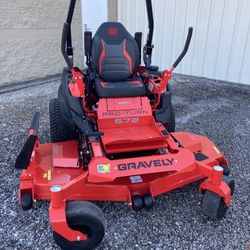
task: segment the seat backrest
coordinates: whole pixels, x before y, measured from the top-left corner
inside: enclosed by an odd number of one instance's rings
[[[102,79],[106,81],[123,81],[127,79],[135,72],[139,65],[139,50],[137,44],[135,40],[120,22],[104,22],[99,28],[93,38],[92,45],[92,65],[95,70]]]

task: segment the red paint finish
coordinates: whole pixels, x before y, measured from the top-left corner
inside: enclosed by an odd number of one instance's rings
[[[99,59],[99,74],[103,73],[102,72],[102,63],[106,53],[104,40],[102,39],[101,38],[102,48],[102,52]]]
[[[142,195],[149,193],[154,197],[195,181],[207,177],[200,187],[200,191],[210,190],[222,196],[228,206],[232,201],[232,197],[228,185],[222,181],[221,176],[214,172],[213,166],[219,165],[221,161],[227,162],[226,160],[211,141],[205,137],[189,133],[180,132],[173,134],[185,148],[179,148],[170,136],[161,136],[165,143],[164,147],[168,153],[163,155],[153,154],[149,156],[111,160],[104,156],[102,146],[100,142],[92,142],[91,145],[93,153],[93,157],[89,165],[88,170],[83,170],[81,166],[66,166],[63,160],[64,158],[75,159],[78,154],[77,141],[70,141],[66,143],[42,144],[34,151],[29,168],[27,170],[23,170],[20,179],[20,193],[21,197],[25,193],[33,193],[33,199],[51,199],[51,203],[49,211],[52,229],[70,241],[75,241],[77,236],[80,236],[83,241],[87,236],[72,230],[67,226],[65,214],[65,205],[67,200],[123,201],[130,202],[133,195]],[[62,187],[61,195],[51,195],[50,187],[54,185],[58,185]],[[200,162],[195,160],[193,152],[201,152],[209,158]],[[132,183],[130,176],[141,176],[142,183]],[[61,166],[52,165],[59,154],[61,157]],[[161,131],[161,123],[155,123]],[[58,153],[55,153],[55,148],[59,148]]]
[[[126,49],[126,39],[124,39],[123,52],[123,54],[128,61],[129,65],[130,74],[132,74],[133,73],[132,68],[132,60],[129,54]]]
[[[70,82],[68,86],[72,96],[77,97],[84,97],[85,95],[85,85],[83,73],[77,68],[75,67],[71,70],[72,76],[72,82]]]
[[[167,145],[167,137],[162,135],[162,128],[158,126],[153,117],[150,103],[147,97],[133,97],[129,98],[108,98],[99,100],[98,117],[98,124],[99,130],[104,132],[102,139],[103,146],[108,154],[114,153],[129,152],[145,150],[156,149]]]
[[[90,182],[97,183],[105,181],[106,182],[111,182],[119,178],[141,175],[139,176],[150,174],[166,172],[173,172],[180,171],[187,168],[191,171],[196,169],[194,154],[190,150],[183,149],[176,154],[160,155],[156,155],[143,157],[139,157],[131,159],[112,160],[112,161],[104,157],[92,160],[89,167],[89,174],[88,181]],[[98,164],[109,165],[109,171],[104,174],[98,171]]]
[[[79,157],[78,152],[78,148],[76,143],[72,141],[65,141],[67,142],[62,142],[54,144],[53,145],[52,150],[53,158],[52,156],[53,161],[53,165],[54,167],[69,168],[79,168],[79,163],[78,159]]]
[[[98,118],[98,124],[99,130],[111,129],[120,128],[125,129],[129,127],[154,126],[154,119],[152,115],[152,110],[149,101],[147,97],[132,97],[128,98],[115,98],[99,99],[99,107],[97,112]]]
[[[23,170],[20,179],[20,197],[26,193],[32,194],[33,199],[51,200],[49,211],[52,229],[70,241],[74,241],[78,238],[86,240],[86,235],[71,229],[67,226],[65,211],[66,202],[70,200],[113,201],[121,201],[131,203],[132,196],[149,194],[154,197],[206,177],[199,187],[200,191],[209,190],[223,198],[227,206],[231,204],[232,198],[229,186],[222,179],[222,173],[214,170],[214,166],[227,164],[227,160],[210,140],[206,137],[185,132],[171,133],[180,142],[183,147],[179,147],[170,135],[166,133],[164,126],[159,122],[155,122],[153,114],[159,104],[159,98],[166,89],[168,81],[171,77],[172,70],[163,72],[162,77],[155,76],[150,79],[142,66],[137,73],[143,74],[146,80],[144,84],[148,87],[151,82],[153,87],[151,91],[157,96],[156,102],[151,103],[147,97],[111,98],[105,98],[99,99],[97,112],[87,108],[85,97],[85,85],[83,74],[76,67],[72,71],[73,78],[69,86],[72,96],[81,97],[84,111],[88,117],[97,121],[98,130],[105,132],[100,141],[94,141],[90,142],[92,157],[87,169],[82,167],[82,162],[79,152],[79,141],[71,141],[49,144],[36,144],[31,159],[30,165],[27,170]],[[141,153],[145,150],[150,150],[150,154],[129,157],[125,156],[113,159],[110,155],[116,156],[121,153],[134,152]],[[198,162],[193,154],[198,152],[203,154],[208,158]],[[51,193],[50,189],[54,185],[63,187],[59,194]],[[100,71],[105,52],[105,47],[102,39],[103,49],[100,60]],[[141,182],[137,183],[133,182],[133,176],[140,176]],[[165,154],[159,154],[158,149],[165,149]],[[31,130],[30,134],[37,133]],[[126,42],[124,51],[126,55]]]
[[[108,82],[106,82],[103,81],[99,83],[104,87],[108,86]]]
[[[128,81],[127,80],[128,84],[137,85],[142,85],[142,82],[138,80],[139,81]]]
[[[23,170],[20,180],[20,191],[23,193],[29,190],[33,190],[35,199],[50,199],[50,187],[53,185],[59,185],[63,187],[64,199],[71,199],[102,200],[129,201],[131,187],[136,191],[137,184],[131,183],[129,176],[140,175],[147,185],[149,190],[153,190],[153,195],[158,195],[183,185],[183,183],[190,183],[195,179],[199,179],[207,176],[209,179],[213,178],[213,165],[219,165],[221,159],[221,155],[217,153],[212,142],[207,139],[207,138],[189,133],[173,133],[174,136],[179,139],[183,145],[188,138],[193,138],[192,142],[183,149],[178,148],[171,137],[167,137],[167,144],[165,148],[172,153],[164,155],[153,155],[145,157],[141,157],[117,160],[110,160],[104,157],[102,153],[101,144],[95,141],[92,146],[95,155],[92,159],[89,166],[89,170],[83,170],[81,166],[77,168],[69,168],[53,166],[53,144],[41,144],[35,153],[33,154],[31,164],[27,170]],[[151,160],[155,161],[156,166],[147,167],[133,168],[119,171],[118,164],[127,164],[133,162],[138,166],[139,162],[144,162],[144,166],[149,166]],[[204,153],[209,158],[201,162],[195,160],[193,154],[194,150]],[[214,185],[212,180],[210,186],[216,186],[216,190],[220,190],[220,194],[228,197],[228,190],[225,185]],[[75,152],[71,152],[72,159],[77,154],[77,148],[75,147]],[[59,144],[65,148],[66,153],[68,145],[64,144]],[[167,164],[167,159],[170,160],[174,159],[171,164]],[[51,171],[50,179],[46,174]],[[77,144],[77,142],[71,141],[71,145]],[[164,164],[162,166],[162,160],[164,160]],[[210,149],[206,150],[208,145]],[[69,152],[66,156],[69,157]],[[109,164],[111,165],[105,168]],[[99,165],[105,165],[100,167]],[[104,169],[104,171],[99,170]]]

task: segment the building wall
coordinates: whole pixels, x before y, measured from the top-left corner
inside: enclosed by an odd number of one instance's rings
[[[155,20],[155,29],[153,42],[155,46],[153,53],[153,63],[161,66],[161,68],[169,68],[183,48],[187,32],[189,26],[194,26],[194,31],[193,38],[190,47],[189,52],[178,67],[175,72],[185,74],[243,83],[250,83],[250,17],[249,13],[250,7],[250,0],[208,0],[204,1],[200,0],[152,0]],[[118,20],[122,22],[132,34],[137,31],[143,31],[145,42],[147,31],[147,20],[145,4],[145,0],[118,0]]]
[[[60,73],[65,64],[60,51],[60,44],[62,27],[67,15],[69,0],[45,0],[41,1],[27,0],[0,0],[0,85],[19,81],[23,81],[34,78],[41,78],[50,75],[54,75]],[[75,64],[82,66],[83,61],[82,42],[81,14],[80,9],[80,1],[77,0],[73,24],[73,45],[75,48]]]
[[[118,14],[117,7],[118,9],[118,4],[117,0],[108,0],[108,21],[117,21],[118,19]]]
[[[205,1],[195,0],[152,0],[154,8],[155,20],[153,63],[159,65],[163,68],[167,68],[171,65],[182,49],[188,26],[194,26],[194,34],[190,49],[187,55],[175,72],[243,83],[250,83],[250,16],[248,12],[250,8],[250,0],[209,0]],[[60,51],[60,43],[62,26],[67,14],[69,0],[45,0],[41,1],[25,0],[0,0],[0,85],[58,74],[65,64]],[[130,32],[143,31],[145,42],[147,30],[147,21],[145,5],[145,0],[108,0],[108,20],[113,21],[119,20],[124,23]],[[80,0],[77,0],[77,4],[73,24],[73,39],[75,50],[75,63],[82,68],[83,62],[82,39]]]

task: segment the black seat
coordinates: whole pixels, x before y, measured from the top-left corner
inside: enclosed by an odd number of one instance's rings
[[[139,77],[133,76],[133,74],[137,69],[139,65],[140,56],[138,47],[136,41],[129,33],[121,23],[115,22],[106,22],[101,25],[93,38],[92,47],[92,63],[93,69],[97,72],[98,76],[95,80],[95,88],[99,97],[115,97],[138,96],[143,96],[146,92],[144,84]]]

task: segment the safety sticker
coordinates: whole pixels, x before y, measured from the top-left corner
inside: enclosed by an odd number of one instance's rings
[[[43,174],[43,178],[48,180],[49,182],[51,180],[52,176],[52,172],[53,171],[49,170],[47,172]]]
[[[130,179],[132,183],[139,183],[143,182],[141,176],[131,176]]]
[[[150,82],[149,81],[148,88],[151,93],[154,87],[154,85]]]
[[[109,164],[99,164],[98,166],[97,164],[97,169],[99,173],[109,173],[111,168],[111,165]]]

